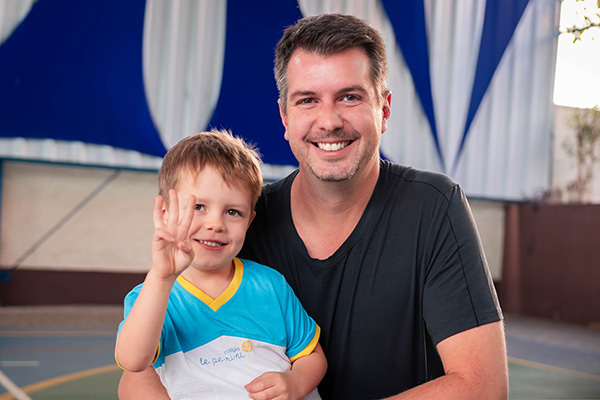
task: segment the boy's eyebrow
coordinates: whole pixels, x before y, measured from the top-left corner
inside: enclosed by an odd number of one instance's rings
[[[228,208],[242,208],[246,206],[247,206],[251,207],[252,201],[240,200],[242,201],[229,201],[223,204]],[[208,200],[200,196],[196,196],[196,203],[206,203],[211,202]]]

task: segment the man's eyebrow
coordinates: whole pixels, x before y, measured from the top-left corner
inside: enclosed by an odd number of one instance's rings
[[[297,92],[290,93],[289,96],[290,98],[297,97],[314,96],[316,93],[313,91],[295,91]]]
[[[343,88],[336,92],[339,95],[354,92],[368,93],[368,90],[362,86],[360,85],[354,85],[356,86],[351,86]]]
[[[356,85],[354,86],[344,87],[336,92],[336,95],[340,95],[353,92],[368,93],[367,89],[360,85]],[[290,93],[289,96],[291,98],[298,97],[315,96],[317,92],[308,90],[300,90]]]

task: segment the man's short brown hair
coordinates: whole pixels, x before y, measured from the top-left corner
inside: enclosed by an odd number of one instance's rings
[[[371,80],[382,103],[389,92],[387,85],[388,68],[384,41],[379,33],[366,22],[354,16],[339,14],[321,14],[300,19],[296,24],[291,26],[286,29],[276,48],[274,72],[283,111],[286,113],[288,85],[288,65],[294,51],[300,49],[321,55],[333,55],[354,48],[362,48],[369,58],[371,70],[370,74]]]

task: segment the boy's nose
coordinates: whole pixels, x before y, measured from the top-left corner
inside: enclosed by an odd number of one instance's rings
[[[203,225],[205,229],[214,231],[219,232],[223,231],[225,227],[222,216],[213,215],[209,215],[205,220]]]

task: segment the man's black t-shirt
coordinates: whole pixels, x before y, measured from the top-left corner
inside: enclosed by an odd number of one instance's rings
[[[328,361],[328,371],[318,389],[323,399],[377,399],[396,394],[442,375],[443,369],[434,345],[447,337],[470,328],[500,320],[502,316],[477,233],[465,196],[459,186],[444,175],[421,171],[382,161],[380,175],[373,194],[361,219],[349,237],[332,256],[325,260],[311,259],[293,224],[290,208],[290,188],[296,173],[266,187],[257,205],[257,214],[248,232],[242,256],[274,268],[284,275],[308,312],[322,328],[321,343]]]

